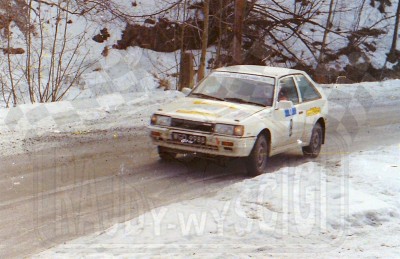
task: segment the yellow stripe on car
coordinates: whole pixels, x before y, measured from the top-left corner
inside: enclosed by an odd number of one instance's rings
[[[307,117],[308,117],[320,114],[321,112],[321,108],[319,107],[314,107],[308,110],[307,111]]]
[[[197,115],[208,116],[215,117],[219,117],[218,115],[210,113],[197,111],[185,110],[179,110],[175,112],[180,113],[188,114]]]
[[[205,101],[197,101],[199,100],[195,101],[194,100],[193,104],[200,105],[207,105],[219,107],[227,107],[231,109],[235,109],[236,110],[237,108],[238,107],[227,104],[223,103],[223,104],[214,103],[210,103]]]

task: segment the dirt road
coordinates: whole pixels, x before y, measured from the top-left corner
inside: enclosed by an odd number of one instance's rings
[[[77,237],[104,230],[116,223],[127,221],[152,208],[178,201],[212,194],[224,187],[247,178],[244,167],[240,161],[232,161],[224,165],[188,157],[169,163],[160,162],[145,130],[132,128],[115,132],[93,132],[81,135],[67,135],[59,134],[31,140],[34,143],[26,143],[30,153],[26,154],[0,158],[0,258],[18,258],[34,254]],[[365,116],[365,111],[356,109],[339,120],[345,129],[332,119],[323,151],[318,160],[324,163],[352,152],[400,141],[400,113],[395,112],[400,106],[398,102],[395,107],[388,105],[372,110]],[[271,172],[289,164],[294,165],[307,162],[298,150],[293,152],[273,157],[270,162]],[[35,141],[39,143],[50,142],[56,143],[62,147],[35,151]],[[365,118],[361,121],[354,120],[353,115]]]

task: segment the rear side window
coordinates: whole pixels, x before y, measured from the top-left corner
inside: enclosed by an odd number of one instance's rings
[[[315,100],[321,98],[320,94],[317,91],[311,83],[305,76],[301,75],[296,75],[295,77],[300,91],[301,97],[302,95],[302,100],[306,102],[307,101]]]
[[[299,102],[299,98],[296,87],[295,83],[292,77],[286,77],[288,78],[284,78],[279,81],[280,91],[278,97],[278,101],[284,100],[288,100],[293,102],[294,104],[298,104]]]

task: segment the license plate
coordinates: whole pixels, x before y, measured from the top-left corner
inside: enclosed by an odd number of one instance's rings
[[[193,135],[181,133],[177,133],[176,132],[172,133],[172,139],[183,144],[192,144],[205,145],[206,143],[206,137],[202,136]]]

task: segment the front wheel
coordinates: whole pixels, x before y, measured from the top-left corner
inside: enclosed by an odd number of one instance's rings
[[[314,158],[318,157],[319,154],[321,149],[322,143],[323,133],[321,125],[318,123],[313,127],[311,138],[310,145],[302,148],[304,156]]]
[[[255,144],[250,154],[247,158],[246,163],[247,170],[250,175],[255,176],[262,174],[266,172],[268,159],[269,150],[269,146],[267,138],[263,135],[260,135],[257,139]]]

